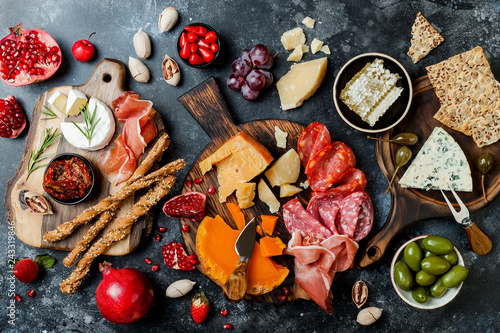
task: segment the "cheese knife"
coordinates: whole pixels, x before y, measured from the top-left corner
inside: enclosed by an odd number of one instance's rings
[[[247,290],[247,274],[248,262],[252,256],[255,244],[256,232],[256,223],[254,217],[243,229],[236,241],[235,246],[236,253],[238,254],[239,258],[233,271],[224,285],[224,295],[227,300],[232,303],[237,303],[241,301],[245,295]]]
[[[489,236],[478,226],[471,220],[469,211],[465,205],[450,185],[449,188],[454,196],[461,210],[457,212],[446,196],[441,189],[441,192],[447,203],[456,221],[465,229],[468,243],[471,249],[476,253],[480,255],[487,254],[492,248],[492,242]]]

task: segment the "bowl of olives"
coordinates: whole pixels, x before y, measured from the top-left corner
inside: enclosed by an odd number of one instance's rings
[[[469,271],[465,267],[463,258],[458,250],[448,238],[435,235],[422,235],[409,240],[398,249],[392,261],[390,274],[393,287],[402,300],[411,306],[422,309],[435,309],[444,306],[453,300],[459,292]]]

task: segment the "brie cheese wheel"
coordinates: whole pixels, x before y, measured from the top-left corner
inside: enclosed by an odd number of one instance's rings
[[[464,191],[471,192],[473,188],[470,166],[464,153],[456,141],[441,127],[436,127],[431,134],[399,182],[403,188],[415,188],[429,190],[429,189],[436,190],[440,189],[445,190],[449,190],[448,185],[457,191]]]
[[[61,114],[66,115],[65,110],[66,110],[67,100],[66,96],[62,95],[59,91],[55,91],[48,100],[48,103],[55,109],[61,113]]]
[[[68,142],[68,143],[77,148],[84,150],[90,150],[90,151],[102,149],[111,141],[115,130],[115,122],[113,113],[106,104],[97,99],[92,97],[88,103],[88,111],[92,114],[95,109],[96,115],[96,119],[100,119],[97,124],[90,142],[76,126],[71,122],[63,122],[60,124],[62,133],[64,137]],[[85,123],[76,123],[80,128],[85,129]]]
[[[81,109],[86,105],[88,99],[84,93],[76,89],[71,89],[68,95],[66,107],[65,112],[66,116],[75,116],[79,114]]]

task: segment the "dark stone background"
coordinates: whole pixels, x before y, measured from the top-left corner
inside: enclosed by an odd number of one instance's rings
[[[163,160],[184,158],[188,165],[179,177],[183,180],[198,155],[210,139],[177,101],[178,97],[207,78],[215,76],[237,124],[262,119],[280,118],[305,123],[320,121],[326,124],[334,137],[347,143],[355,151],[359,168],[366,172],[369,183],[367,190],[372,196],[376,212],[373,234],[382,227],[390,209],[390,197],[384,193],[387,182],[377,166],[374,143],[367,141],[364,134],[351,129],[338,117],[332,101],[332,87],[335,76],[342,64],[352,57],[365,52],[383,52],[399,60],[414,79],[426,74],[424,67],[479,45],[483,47],[496,75],[500,75],[499,3],[495,1],[402,1],[394,0],[312,1],[288,0],[222,1],[112,1],[106,0],[72,1],[0,1],[0,24],[5,36],[9,27],[21,22],[28,28],[41,28],[49,32],[58,42],[63,52],[63,63],[56,76],[42,83],[18,88],[0,84],[0,96],[15,95],[29,116],[39,95],[55,86],[84,84],[99,61],[107,56],[128,63],[128,56],[135,56],[131,38],[140,27],[151,36],[153,55],[145,62],[152,74],[148,84],[137,83],[129,77],[126,87],[153,101],[155,109],[163,115],[172,143]],[[17,241],[16,248],[19,257],[48,253],[59,260],[54,268],[46,270],[32,285],[15,284],[24,301],[16,304],[16,327],[7,324],[7,278],[11,276],[6,265],[7,222],[5,207],[0,207],[0,271],[0,331],[39,332],[205,332],[220,331],[226,322],[232,323],[236,332],[354,332],[370,330],[400,332],[494,332],[500,330],[499,279],[500,274],[498,245],[500,241],[498,222],[500,205],[497,199],[486,209],[472,216],[491,236],[494,248],[490,254],[480,258],[466,247],[464,230],[451,220],[431,220],[410,227],[395,239],[381,263],[362,270],[352,269],[342,274],[333,284],[334,314],[328,315],[311,301],[298,301],[281,305],[263,304],[245,301],[235,305],[228,304],[217,287],[197,271],[185,272],[174,271],[162,264],[161,246],[174,239],[182,240],[177,220],[166,218],[157,208],[155,225],[168,227],[161,244],[147,238],[133,254],[124,257],[100,258],[96,261],[110,260],[116,267],[136,267],[147,275],[155,289],[155,304],[147,316],[135,324],[120,327],[104,320],[96,307],[94,294],[101,277],[95,264],[76,295],[63,295],[57,286],[71,271],[61,263],[66,253],[33,248]],[[290,111],[281,111],[277,89],[267,89],[256,102],[249,102],[225,86],[225,80],[231,72],[230,63],[244,49],[261,42],[278,54],[272,73],[278,78],[285,74],[291,64],[286,61],[287,54],[279,40],[282,32],[302,25],[309,43],[315,37],[324,41],[332,50],[326,80],[315,95],[300,108]],[[433,311],[418,310],[409,306],[400,299],[392,288],[389,276],[390,260],[398,246],[410,238],[425,233],[448,236],[462,252],[470,273],[458,297],[449,305]],[[218,30],[224,51],[216,66],[208,69],[193,69],[181,64],[182,80],[178,87],[171,87],[162,80],[161,63],[165,52],[179,59],[176,53],[176,39],[183,26],[193,22],[205,22]],[[409,46],[411,25],[420,10],[447,40],[415,66],[406,54]],[[179,299],[169,299],[164,296],[165,287],[182,277],[197,281],[197,289],[205,290],[212,302],[212,313],[202,325],[195,324],[189,316],[190,296]],[[369,285],[370,293],[367,305],[384,308],[383,316],[369,329],[356,324],[357,309],[351,300],[350,293],[353,283],[361,279]],[[0,139],[0,193],[4,193],[7,180],[13,176],[22,157],[26,130],[18,139]],[[95,31],[92,41],[98,52],[90,63],[79,63],[71,56],[71,44]],[[181,19],[171,32],[160,34],[157,25],[158,15],[168,5],[177,8]],[[318,20],[312,31],[299,23],[306,15]],[[142,260],[149,256],[162,267],[155,273]],[[31,287],[38,292],[33,300],[26,295]],[[218,314],[223,307],[230,311],[226,319]],[[307,53],[304,60],[314,59],[323,55]],[[173,190],[172,195],[180,193],[180,181]]]

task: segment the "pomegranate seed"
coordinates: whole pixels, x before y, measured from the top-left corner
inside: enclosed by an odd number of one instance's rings
[[[209,186],[207,190],[208,193],[210,194],[214,194],[215,192],[215,188],[213,186]]]
[[[197,255],[193,253],[194,254],[189,255],[188,258],[188,259],[193,260],[193,259],[197,259]]]
[[[28,296],[31,298],[34,298],[35,294],[35,290],[33,289],[32,289],[28,292]]]
[[[284,301],[286,300],[286,296],[285,295],[281,295],[277,297],[279,299],[277,300]]]
[[[16,301],[21,302],[22,301],[22,297],[18,294],[15,294],[14,297],[16,300]]]
[[[289,295],[290,293],[290,289],[287,287],[283,287],[282,290],[284,295]]]
[[[157,271],[159,269],[159,265],[158,264],[154,264],[151,269],[153,271]]]
[[[220,315],[224,317],[226,317],[228,314],[228,310],[226,309],[224,309],[220,311]]]
[[[158,242],[160,242],[162,238],[162,236],[158,234],[155,236],[155,241]]]
[[[187,225],[183,224],[181,227],[181,230],[186,233],[188,233],[190,231],[190,227]]]
[[[185,186],[189,188],[192,188],[192,181],[190,180],[186,180],[185,182]]]
[[[232,324],[228,323],[227,323],[222,327],[225,329],[231,330],[233,328]]]
[[[144,260],[146,264],[151,264],[152,262],[153,261],[149,258],[145,258]]]
[[[162,233],[166,231],[166,227],[158,227],[158,231]]]
[[[193,181],[197,184],[201,184],[203,181],[203,179],[201,178],[197,178]]]

